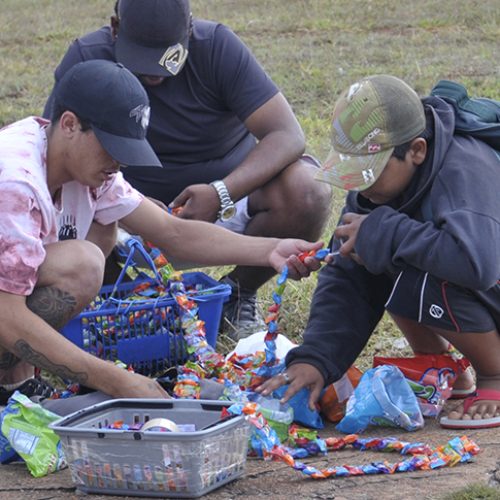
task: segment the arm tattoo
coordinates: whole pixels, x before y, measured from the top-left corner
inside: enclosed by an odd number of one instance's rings
[[[27,307],[34,313],[40,317],[56,330],[60,330],[75,314],[76,300],[73,296],[66,292],[53,286],[45,286],[47,287],[36,288],[32,294],[26,300]]]
[[[24,340],[19,340],[14,344],[14,349],[17,355],[21,358],[37,367],[45,369],[63,379],[68,379],[82,384],[87,382],[88,378],[88,374],[84,372],[74,372],[65,366],[55,364],[44,355],[32,349],[32,347]]]
[[[13,353],[9,352],[5,352],[0,354],[0,369],[5,370],[7,370],[13,367],[19,362],[19,358],[14,355]]]

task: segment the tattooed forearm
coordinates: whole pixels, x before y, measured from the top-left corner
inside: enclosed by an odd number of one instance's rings
[[[75,315],[76,300],[73,296],[62,290],[53,286],[36,288],[32,294],[28,297],[26,302],[27,306],[31,311],[39,316],[55,329],[59,330]]]
[[[7,370],[13,367],[19,362],[19,358],[12,353],[10,352],[1,352],[1,348],[0,350],[0,369]]]
[[[54,374],[64,379],[68,379],[82,384],[87,382],[88,378],[88,374],[84,372],[74,372],[65,366],[56,364],[51,361],[44,355],[32,349],[32,347],[24,340],[19,340],[14,344],[14,349],[17,355],[21,358],[37,367],[45,369]]]

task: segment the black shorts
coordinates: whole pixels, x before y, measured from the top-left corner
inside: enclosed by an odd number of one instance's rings
[[[386,309],[391,313],[417,322],[430,327],[434,327],[449,331],[466,333],[475,332],[488,332],[498,328],[500,303],[496,304],[496,311],[478,297],[477,293],[468,289],[458,286],[414,268],[409,268],[400,273],[395,282],[390,296],[386,304]],[[498,289],[492,291],[498,294]]]

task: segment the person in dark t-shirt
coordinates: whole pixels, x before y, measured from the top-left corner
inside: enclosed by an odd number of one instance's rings
[[[140,78],[150,98],[151,115],[148,139],[164,168],[160,169],[145,167],[123,172],[126,178],[137,190],[173,208],[179,217],[214,222],[237,232],[253,235],[302,238],[313,241],[320,236],[329,212],[331,188],[313,180],[318,161],[309,156],[303,156],[305,141],[301,128],[285,98],[243,42],[227,27],[219,23],[193,18],[188,0],[117,0],[110,25],[74,40],[55,72],[56,83],[68,69],[82,60],[105,59],[120,62]],[[242,338],[264,326],[256,308],[256,290],[274,274],[273,270],[238,266],[222,279],[233,287],[233,293],[224,310],[228,332],[235,338]],[[44,115],[50,115],[51,100],[49,96]]]

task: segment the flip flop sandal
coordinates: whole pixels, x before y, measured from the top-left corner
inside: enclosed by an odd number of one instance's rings
[[[11,395],[17,390],[34,401],[34,402],[38,402],[52,395],[56,390],[46,381],[40,378],[31,378],[23,383],[18,387],[16,389],[8,391],[0,387],[0,405],[6,405]]]
[[[443,428],[462,429],[476,429],[500,427],[500,416],[495,416],[495,417],[473,420],[453,419],[446,417],[442,417],[440,420],[440,424]],[[477,402],[489,400],[494,401],[500,401],[500,390],[486,389],[477,389],[475,393],[464,400],[464,413],[466,413],[471,406]]]

